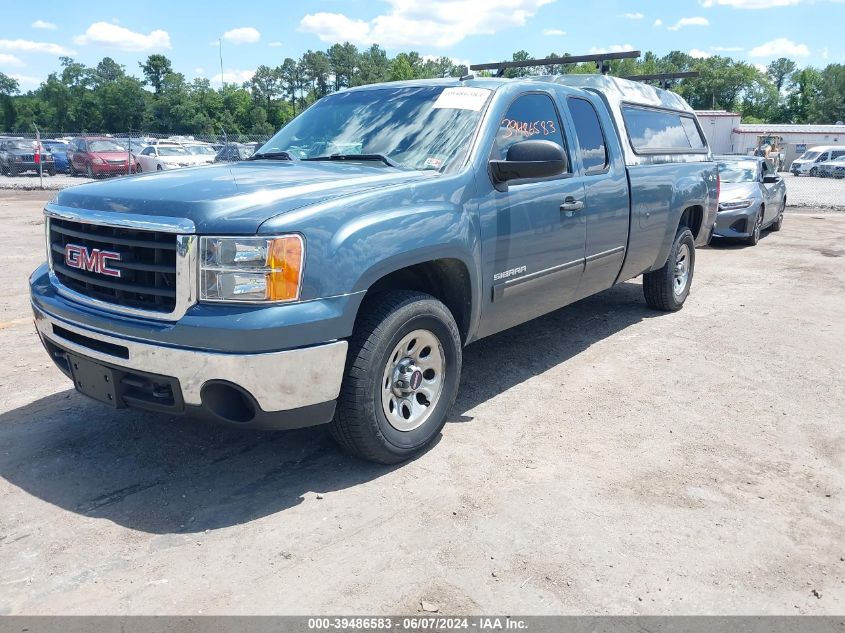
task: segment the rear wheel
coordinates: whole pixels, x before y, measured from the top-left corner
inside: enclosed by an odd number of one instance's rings
[[[647,304],[652,308],[663,311],[676,311],[681,309],[690,291],[694,271],[695,257],[695,247],[693,234],[688,227],[680,226],[677,232],[666,262],[661,269],[643,274],[643,290]]]
[[[461,341],[455,320],[446,306],[430,295],[413,291],[397,291],[375,297],[363,305],[356,328],[350,340],[344,380],[331,429],[333,437],[346,450],[367,460],[388,464],[404,461],[423,451],[439,434],[457,394],[462,360]]]

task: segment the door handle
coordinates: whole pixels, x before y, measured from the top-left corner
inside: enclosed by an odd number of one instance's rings
[[[564,203],[560,205],[560,212],[574,212],[583,210],[584,206],[583,201],[577,200],[570,196],[564,199]]]

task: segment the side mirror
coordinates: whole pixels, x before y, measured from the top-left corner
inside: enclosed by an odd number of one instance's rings
[[[763,179],[763,183],[766,184],[773,184],[779,182],[780,178],[779,176],[775,175],[766,175]]]
[[[490,160],[490,167],[491,173],[496,182],[503,183],[511,180],[544,178],[558,175],[568,170],[568,158],[562,147],[555,142],[544,140],[526,140],[514,144],[508,150],[506,160]]]

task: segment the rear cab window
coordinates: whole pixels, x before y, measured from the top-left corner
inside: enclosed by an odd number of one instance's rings
[[[605,172],[608,166],[608,158],[606,142],[601,124],[594,106],[586,99],[571,96],[568,100],[569,109],[574,123],[575,131],[579,146],[579,152],[583,168],[586,174],[595,174]]]
[[[494,142],[492,153],[492,159],[506,160],[509,148],[516,143],[525,140],[544,140],[551,141],[559,145],[567,152],[567,148],[562,133],[562,127],[557,110],[551,97],[543,93],[528,93],[518,97],[512,102],[500,124]]]
[[[634,153],[703,153],[707,151],[705,141],[693,116],[682,112],[654,109],[629,105],[625,105],[622,109],[625,123]]]

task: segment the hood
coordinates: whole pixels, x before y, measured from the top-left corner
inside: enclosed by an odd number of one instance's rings
[[[97,157],[106,160],[116,160],[121,159],[126,160],[127,156],[127,151],[123,150],[123,151],[94,152],[90,152],[91,156]]]
[[[722,182],[720,188],[719,202],[724,202],[754,198],[759,196],[759,188],[758,183],[754,182],[732,183],[728,183]]]
[[[412,182],[434,177],[434,172],[404,171],[368,164],[317,162],[256,161],[252,162],[229,163],[124,177],[72,187],[61,191],[53,204],[68,208],[131,214],[184,218],[193,220],[198,233],[252,234],[267,219],[289,211],[335,198]]]

